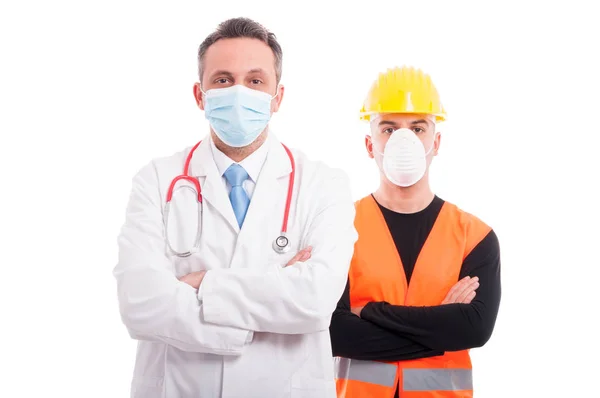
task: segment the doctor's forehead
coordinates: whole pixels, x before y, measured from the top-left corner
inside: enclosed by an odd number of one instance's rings
[[[235,38],[233,39],[222,39],[217,41],[208,48],[204,57],[204,78],[209,78],[220,73],[236,76],[251,74],[276,75],[275,64],[275,55],[269,46],[265,43],[257,39],[247,38]]]

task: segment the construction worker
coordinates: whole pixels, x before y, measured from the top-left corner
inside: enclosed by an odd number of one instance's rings
[[[489,340],[495,324],[501,296],[499,241],[493,230],[484,222],[434,194],[429,183],[429,167],[440,146],[438,124],[446,119],[446,113],[430,77],[418,69],[400,66],[381,73],[370,89],[360,114],[361,119],[369,123],[371,132],[365,140],[368,155],[376,161],[380,171],[380,185],[376,192],[356,202],[355,226],[359,234],[349,273],[348,284],[333,316],[330,331],[335,359],[338,398],[453,398],[473,396],[472,370],[469,349],[482,346]]]

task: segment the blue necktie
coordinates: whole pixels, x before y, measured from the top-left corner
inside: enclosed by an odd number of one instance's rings
[[[239,226],[241,227],[244,221],[250,200],[242,185],[244,181],[248,179],[249,175],[243,167],[234,163],[225,171],[224,176],[231,186],[231,190],[229,197]]]

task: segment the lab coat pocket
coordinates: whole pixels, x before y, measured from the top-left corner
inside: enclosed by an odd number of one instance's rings
[[[163,383],[164,379],[155,377],[134,377],[132,383],[131,394],[131,398],[161,398],[163,391]]]
[[[330,398],[336,396],[335,381],[318,378],[304,374],[296,374],[292,377],[291,398]]]

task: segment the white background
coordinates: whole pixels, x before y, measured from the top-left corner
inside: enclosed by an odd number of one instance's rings
[[[120,228],[133,174],[153,157],[167,155],[201,139],[208,127],[192,96],[198,45],[224,18],[249,15],[276,33],[283,47],[286,97],[272,124],[281,140],[350,173],[356,199],[374,191],[378,178],[374,163],[366,157],[363,144],[367,127],[356,116],[372,80],[385,68],[405,64],[420,66],[433,76],[451,119],[443,129],[441,151],[432,168],[432,186],[440,196],[479,216],[494,227],[501,241],[503,296],[494,336],[485,347],[473,351],[476,398],[594,396],[598,393],[598,317],[598,209],[596,191],[598,186],[599,44],[600,32],[595,2],[417,1],[320,2],[247,1],[10,1],[0,5],[0,137],[2,232],[0,391],[1,397],[127,397],[136,347],[119,320],[112,269],[117,259],[116,237]]]

